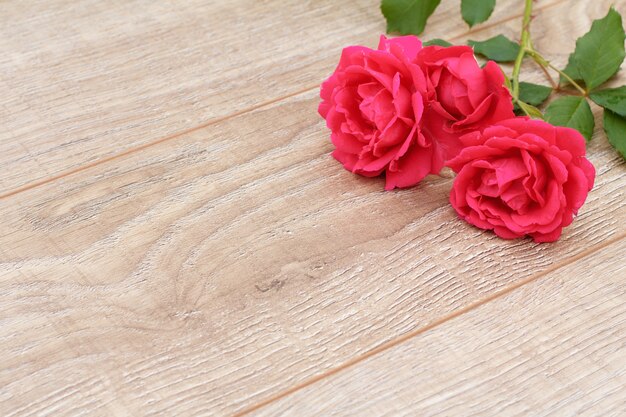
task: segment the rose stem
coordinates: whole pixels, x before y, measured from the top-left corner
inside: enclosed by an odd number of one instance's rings
[[[554,81],[546,69],[551,68],[564,78],[584,96],[588,96],[588,92],[577,83],[567,74],[562,71],[548,61],[540,54],[533,47],[530,35],[530,25],[532,17],[532,10],[533,0],[525,0],[525,6],[522,24],[522,28],[520,44],[520,49],[516,58],[514,65],[512,77],[512,90],[513,101],[519,103],[519,77],[522,63],[526,53],[539,65],[548,78],[554,90],[558,90],[559,86]],[[530,115],[524,106],[520,106],[529,117]]]
[[[513,85],[513,91],[512,93],[514,101],[519,101],[519,77],[522,61],[528,49],[532,49],[530,43],[530,34],[529,30],[532,13],[532,4],[533,0],[525,0],[525,4],[520,45],[520,49],[516,58],[514,65],[512,77]]]
[[[513,97],[516,102],[519,98],[519,75],[523,58],[527,54],[539,65],[547,76],[554,89],[558,89],[558,85],[554,81],[547,71],[547,68],[551,68],[564,78],[584,96],[588,95],[587,91],[584,89],[567,74],[562,71],[548,61],[538,52],[533,47],[530,35],[530,24],[532,17],[532,6],[533,0],[525,0],[525,7],[522,25],[522,29],[520,45],[520,50],[515,61],[513,72]]]
[[[559,90],[559,86],[554,80],[550,74],[547,70],[547,68],[543,66],[538,64],[539,67],[545,75],[551,86],[554,91]]]
[[[535,62],[543,68],[550,68],[557,72],[558,74],[562,76],[574,87],[584,96],[588,95],[587,91],[583,88],[577,83],[567,74],[559,69],[548,61],[540,54],[536,50],[532,49],[532,44],[529,49],[525,52],[532,57]]]

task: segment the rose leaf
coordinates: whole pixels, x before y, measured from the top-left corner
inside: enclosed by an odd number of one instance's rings
[[[595,123],[592,111],[587,101],[584,97],[574,96],[565,96],[555,100],[545,109],[545,120],[553,125],[569,127],[578,130],[584,136],[587,141],[591,139]]]
[[[617,114],[605,109],[603,119],[604,129],[611,144],[621,155],[626,160],[626,118],[623,117]]]
[[[486,21],[491,15],[494,9],[496,1],[494,0],[462,0],[461,5],[461,11],[464,21],[471,27],[479,23]]]
[[[590,98],[597,104],[623,117],[626,117],[626,86],[622,86],[618,88],[605,89],[591,93]]]
[[[519,96],[520,100],[526,103],[534,106],[538,106],[542,104],[550,95],[553,89],[547,86],[546,86],[525,82],[519,82]]]
[[[403,35],[412,34],[419,35],[423,32],[427,20],[440,3],[440,0],[382,0],[381,5],[381,10],[387,22],[387,32],[397,32]]]
[[[529,105],[538,106],[545,102],[552,92],[552,88],[536,84],[525,82],[519,82],[519,101],[523,102]],[[518,114],[522,114],[523,112],[518,103],[514,103],[514,111]],[[509,91],[513,88],[509,87]]]
[[[515,60],[519,52],[520,45],[500,34],[484,41],[477,41],[469,40],[468,44],[474,48],[475,53],[480,54],[489,59],[499,62],[510,62]]]
[[[567,67],[562,71],[566,74],[571,78],[577,83],[582,82],[582,77],[574,61],[574,53],[571,53],[569,57]],[[568,82],[566,78],[561,74],[559,82],[562,84],[567,84]]]
[[[622,23],[621,15],[612,7],[606,16],[593,22],[590,31],[577,40],[575,50],[570,58],[565,72],[574,79],[580,78],[584,81],[587,87],[591,90],[602,84],[618,71],[626,55],[624,44],[626,37]]]
[[[439,38],[435,38],[430,40],[422,43],[424,47],[429,46],[438,45],[436,46],[448,47],[453,45],[451,43]]]
[[[516,110],[517,110],[516,114],[521,115],[525,114],[529,116],[534,119],[538,119],[543,120],[544,116],[540,110],[534,106],[523,102],[524,101],[519,101],[516,105]]]

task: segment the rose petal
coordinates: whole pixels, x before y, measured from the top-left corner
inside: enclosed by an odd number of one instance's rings
[[[331,140],[338,150],[342,152],[358,155],[363,147],[363,143],[358,140],[352,135],[347,134],[339,132],[335,132],[331,134]]]
[[[522,233],[515,233],[505,227],[494,227],[493,229],[496,235],[501,238],[508,240],[510,240],[520,238],[524,236],[524,234]]]
[[[553,221],[557,213],[561,208],[560,199],[561,191],[559,185],[554,181],[550,181],[548,185],[548,189],[544,205],[536,207],[524,215],[520,215],[515,213],[511,213],[511,218],[518,224],[523,227],[534,225],[544,225]]]
[[[584,203],[587,197],[589,188],[588,187],[588,180],[581,168],[573,165],[569,167],[569,173],[567,182],[563,186],[563,191],[567,199],[568,206],[575,215],[578,211],[578,210]]]
[[[402,188],[412,186],[416,184],[431,172],[431,160],[432,148],[423,148],[413,145],[398,163],[397,171],[387,171],[386,176],[386,184],[385,189],[390,190],[396,187]]]
[[[577,157],[584,156],[586,152],[585,140],[581,133],[574,129],[565,127],[555,127],[555,145],[560,149],[568,151],[573,157]]]
[[[519,158],[519,154],[517,154],[513,157],[508,157],[500,158],[493,162],[493,166],[495,170],[498,185],[500,189],[504,189],[508,184],[516,180],[527,176],[529,173],[522,159]]]
[[[478,159],[487,159],[505,154],[507,150],[486,146],[474,146],[465,148],[454,158],[448,161],[446,165],[458,173],[459,171],[467,162]]]
[[[337,149],[330,154],[345,167],[348,171],[352,171],[358,160],[358,156],[354,154],[341,151]]]
[[[411,60],[415,59],[418,53],[422,48],[422,43],[417,37],[412,35],[396,37],[391,39],[387,39],[385,35],[381,35],[378,47],[377,49],[381,50],[385,50],[391,52],[393,46],[401,47],[402,51],[401,53]]]
[[[362,66],[363,60],[365,54],[372,51],[372,49],[366,47],[360,46],[348,46],[342,50],[342,51],[339,63],[335,72],[339,71],[340,69],[344,69],[352,65],[357,65]]]
[[[532,233],[531,236],[536,243],[545,243],[554,242],[558,240],[562,234],[562,228],[560,227],[548,233]]]
[[[394,116],[386,128],[381,132],[379,141],[374,146],[373,150],[374,154],[378,156],[381,150],[383,150],[392,146],[399,145],[405,141],[412,129],[403,122]]]

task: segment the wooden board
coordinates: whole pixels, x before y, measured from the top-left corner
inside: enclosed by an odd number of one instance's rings
[[[626,405],[626,267],[622,259],[626,248],[626,239],[618,242],[551,273],[542,278],[357,364],[255,412],[256,416],[294,415],[301,416],[440,416],[444,415],[503,416],[623,416]]]
[[[75,403],[89,412],[108,412],[119,406],[131,413],[171,410],[187,415],[207,408],[225,413],[243,408],[301,382],[397,336],[416,329],[522,279],[568,260],[571,256],[626,232],[623,186],[624,166],[599,134],[589,150],[599,174],[595,188],[576,222],[555,245],[538,245],[525,241],[505,242],[460,222],[446,203],[451,179],[433,177],[416,189],[398,192],[382,192],[382,181],[359,179],[339,168],[329,156],[322,123],[310,119],[318,100],[305,95],[195,134],[178,142],[131,156],[117,166],[101,166],[90,176],[50,184],[13,196],[11,205],[2,206],[3,227],[0,272],[3,350],[7,351],[0,376],[6,395],[2,406],[29,415],[50,407],[63,391],[60,407]],[[78,388],[92,383],[93,391]]]
[[[341,2],[341,8],[332,0],[301,1],[196,0],[179,3],[116,0],[104,3],[91,0],[78,3],[65,1],[0,3],[0,50],[5,51],[0,58],[0,86],[5,93],[0,115],[3,125],[0,141],[3,168],[0,172],[0,194],[31,185],[144,145],[302,91],[316,88],[335,66],[342,47],[356,42],[375,46],[385,24],[375,0],[353,0]],[[444,0],[431,21],[430,36],[454,36],[467,32],[467,26],[444,24],[453,16],[458,19],[458,0]],[[516,0],[502,0],[489,24],[511,18],[522,11]],[[549,0],[543,6],[564,0]]]
[[[430,178],[412,191],[382,192],[382,180],[364,180],[344,171],[329,156],[328,133],[316,114],[317,88],[233,115],[175,138],[17,193],[0,200],[0,294],[0,338],[3,352],[0,369],[0,409],[3,415],[73,414],[229,414],[258,404],[400,336],[419,331],[496,293],[568,262],[586,250],[596,250],[625,233],[624,166],[598,129],[589,151],[600,176],[579,218],[556,245],[536,245],[526,241],[505,242],[458,221],[446,202],[451,178]],[[540,47],[558,34],[547,28],[573,8],[584,12],[571,23],[572,32],[584,33],[591,19],[603,15],[609,3],[548,5],[534,21]],[[519,31],[519,21],[484,27],[470,36],[476,38]],[[428,33],[450,31],[449,21],[434,19]],[[326,76],[318,69],[305,76],[319,80]],[[539,81],[543,75],[535,70],[527,79]],[[336,50],[325,65],[333,68]]]

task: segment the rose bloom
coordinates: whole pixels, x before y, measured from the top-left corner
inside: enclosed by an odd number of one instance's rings
[[[504,84],[504,75],[496,62],[490,61],[481,69],[476,60],[472,48],[467,46],[454,46],[448,47],[430,46],[422,49],[416,59],[427,77],[427,99],[428,103],[423,116],[424,124],[423,129],[427,138],[435,138],[444,148],[446,160],[457,155],[461,148],[459,137],[468,132],[482,129],[499,121],[515,117],[510,93]]]
[[[321,85],[319,112],[325,119],[331,131],[331,140],[335,146],[332,156],[352,172],[369,177],[386,173],[386,189],[413,186],[430,173],[438,174],[445,162],[431,140],[424,136],[420,126],[424,109],[424,95],[426,91],[426,82],[423,72],[415,62],[416,56],[423,46],[417,37],[407,36],[390,39],[381,36],[377,51],[361,46],[345,47],[335,72]]]
[[[570,225],[593,185],[595,174],[594,166],[585,158],[585,142],[581,134],[574,129],[553,126],[545,122],[521,117],[512,119],[500,122],[479,132],[473,132],[459,138],[465,147],[458,156],[447,163],[457,174],[450,197],[451,204],[461,218],[480,228],[492,230],[502,238],[511,239],[529,235],[537,242],[551,242],[559,239],[563,227]]]

